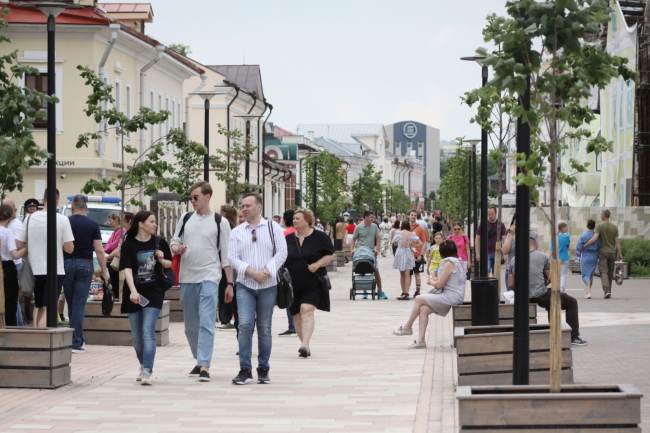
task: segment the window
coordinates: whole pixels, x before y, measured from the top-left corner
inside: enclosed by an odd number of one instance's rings
[[[407,142],[407,149],[412,149],[412,147],[413,143],[411,142]]]
[[[420,141],[419,143],[418,141],[418,149],[423,149],[424,145],[424,142]]]
[[[170,130],[170,120],[171,114],[167,119],[165,123],[165,130],[166,128],[165,135],[169,134]],[[166,102],[165,109],[170,112],[170,101],[169,97],[166,97]],[[167,142],[166,147],[167,151],[170,151],[170,146]]]
[[[150,97],[150,108],[151,110],[155,110],[155,108],[154,104],[155,98],[154,92],[155,91],[151,90]],[[150,144],[152,147],[155,140],[154,133],[155,129],[154,129],[153,125],[149,127],[150,129]]]
[[[181,120],[181,105],[180,100],[177,104],[177,127],[181,128],[182,127],[183,127]]]
[[[596,154],[596,171],[602,171],[602,152]]]
[[[118,112],[122,110],[121,99],[121,82],[116,79],[114,90],[115,94],[115,106]],[[116,138],[115,155],[115,159],[121,159],[121,155],[122,151],[121,150],[122,138],[120,134],[116,133],[115,138]],[[121,126],[117,125],[115,126],[118,128]]]
[[[421,154],[419,157],[418,155],[418,160],[421,162],[423,162],[423,157]]]
[[[42,73],[39,75],[25,75],[25,87],[42,93],[47,95],[48,89],[48,73]],[[35,129],[47,128],[48,123],[47,118],[35,118],[33,124]],[[42,104],[37,106],[35,110],[45,109],[47,108],[47,104],[44,100]]]
[[[131,119],[132,115],[132,100],[131,102],[132,94],[132,89],[131,85],[127,82],[126,89],[126,113],[125,113],[127,118]],[[127,138],[131,138],[131,132],[127,132]]]
[[[396,150],[400,149],[401,143],[400,141],[396,141],[395,144],[395,148]]]
[[[171,106],[171,128],[174,129],[176,128],[176,111],[175,106],[176,108],[176,104],[175,97],[172,101]],[[174,144],[172,147],[172,151],[175,152],[176,148]]]
[[[160,112],[163,108],[162,94],[159,94],[158,101],[158,111]],[[159,139],[162,139],[163,135],[163,126],[161,122],[159,125],[158,123],[158,135]]]

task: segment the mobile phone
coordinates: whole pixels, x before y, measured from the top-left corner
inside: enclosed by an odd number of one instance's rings
[[[138,305],[142,306],[140,307],[145,307],[149,304],[149,300],[144,297],[145,296],[140,295],[140,302],[138,302]]]

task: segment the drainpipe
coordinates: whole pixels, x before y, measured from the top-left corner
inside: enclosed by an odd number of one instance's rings
[[[237,98],[240,91],[239,87],[233,84],[233,86],[236,90],[236,94],[235,96],[230,102],[227,106],[227,128],[229,132],[230,130],[230,108],[231,106]],[[227,145],[228,159],[227,157],[228,166],[228,170],[230,166],[230,154],[229,156],[230,144],[231,140],[229,135],[227,143]]]
[[[109,28],[111,32],[111,36],[108,42],[107,46],[99,64],[99,76],[103,83],[105,79],[105,71],[104,67],[111,51],[117,38],[120,28],[120,24],[110,24]],[[99,142],[99,159],[105,159],[105,140],[104,138],[106,126],[104,119],[101,119],[99,127],[99,133],[100,137]],[[100,171],[100,178],[103,179],[106,177],[106,171],[103,167]],[[104,191],[101,196],[105,196]]]
[[[262,138],[262,153],[265,154],[266,147],[265,145],[266,139],[265,134],[266,126],[268,119],[272,113],[273,107],[270,103],[265,103],[268,107],[270,110],[268,115],[263,123]],[[263,189],[265,189],[265,181],[261,184]],[[265,174],[263,179],[265,179],[266,175]],[[265,192],[264,190],[263,195],[264,197]],[[258,177],[259,175],[259,170],[258,172]]]
[[[189,134],[190,126],[190,120],[189,101],[192,96],[191,94],[186,97],[185,102],[186,117],[185,128],[186,137],[187,137],[189,141],[190,136]],[[207,74],[200,74],[201,81],[200,85],[191,93],[197,93],[205,86],[207,78]]]
[[[259,149],[259,145],[260,141],[259,139],[260,129],[260,119],[265,113],[268,107],[268,105],[265,100],[263,100],[264,106],[264,111],[258,117],[257,123],[258,128],[257,130],[258,134],[258,138],[257,143]],[[258,166],[258,174],[257,172],[258,178],[258,184],[260,179],[259,167],[259,163]],[[264,131],[262,131],[262,140],[264,136]]]
[[[155,47],[156,55],[153,60],[143,67],[140,72],[140,106],[145,108],[146,104],[146,72],[157,63],[162,59],[162,56],[166,47],[162,44]],[[140,133],[140,155],[144,154],[145,150],[145,131],[143,128]],[[139,199],[144,204],[144,192],[140,192]],[[152,131],[153,134],[153,128]]]

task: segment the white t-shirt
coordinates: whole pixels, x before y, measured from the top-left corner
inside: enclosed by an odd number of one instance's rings
[[[14,260],[10,253],[10,251],[17,249],[14,236],[11,230],[7,228],[0,226],[1,257],[2,261],[12,261]]]
[[[22,228],[22,222],[17,218],[15,218],[9,222],[8,227],[13,233],[14,237],[14,239],[17,239],[19,235]],[[18,265],[22,264],[22,259],[13,260],[15,264]]]
[[[33,214],[25,219],[19,237],[16,239],[23,242],[28,241],[28,256],[34,275],[47,275],[47,212],[40,211]],[[68,218],[62,215],[56,214],[57,230],[57,275],[65,275],[63,255],[63,244],[66,242],[73,242],[74,238]]]

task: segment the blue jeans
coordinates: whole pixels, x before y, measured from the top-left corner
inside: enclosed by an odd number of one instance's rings
[[[494,268],[495,260],[495,253],[488,253],[488,273],[489,273],[493,272]]]
[[[506,287],[508,291],[512,291],[513,289],[509,287],[508,283],[509,279],[509,271],[507,267],[506,268],[505,273],[505,277]]]
[[[21,308],[20,303],[20,299],[18,300],[17,309],[16,319],[17,321],[17,326],[24,326],[22,309]],[[22,261],[20,264],[16,264],[17,272],[21,272],[20,271],[22,267]]]
[[[286,312],[288,317],[288,330],[292,332],[295,332],[294,320],[292,314],[291,316],[290,308],[286,308]]]
[[[272,335],[271,331],[272,321],[272,317],[277,295],[277,286],[273,286],[265,289],[258,290],[254,290],[238,283],[237,288],[237,299],[239,326],[239,348],[240,368],[252,369],[251,361],[252,351],[252,337],[254,328],[257,323],[258,337],[258,368],[269,369],[269,362],[272,346]]]
[[[86,304],[94,270],[93,262],[82,259],[67,259],[64,261],[65,275],[63,282],[64,295],[67,303],[70,323],[70,327],[74,329],[73,335],[72,348],[77,349],[81,348],[84,344],[83,325]]]
[[[180,302],[184,312],[185,334],[194,358],[198,360],[196,365],[210,367],[213,352],[215,327],[218,293],[219,285],[211,281],[203,281],[200,283],[182,283],[180,291]]]
[[[133,344],[138,360],[145,371],[152,372],[153,368],[156,349],[155,328],[161,309],[150,307],[146,307],[135,313],[129,313],[128,316],[130,325]]]

